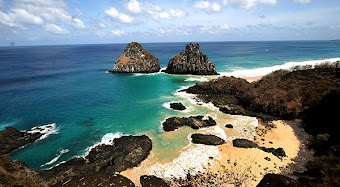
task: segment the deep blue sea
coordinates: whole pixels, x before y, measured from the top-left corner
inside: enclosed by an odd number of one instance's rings
[[[198,81],[187,81],[192,76],[175,76],[162,73],[148,75],[130,74],[111,74],[105,72],[114,67],[114,62],[124,51],[126,44],[96,44],[92,45],[37,46],[21,47],[0,47],[0,131],[8,125],[25,131],[33,127],[55,123],[57,131],[45,139],[29,145],[9,155],[14,159],[23,160],[31,169],[45,169],[67,160],[74,156],[84,155],[89,148],[102,140],[104,135],[113,136],[120,134],[139,134],[151,130],[155,136],[153,140],[157,141],[156,135],[164,133],[160,129],[160,122],[169,116],[185,115],[162,106],[163,104],[177,99],[173,94],[179,88],[193,84]],[[290,61],[298,62],[319,60],[340,57],[340,43],[325,41],[274,41],[270,42],[200,42],[200,48],[216,66],[218,72],[227,72],[232,75],[232,72],[260,68],[285,64]],[[142,43],[143,47],[156,56],[159,60],[162,68],[166,67],[170,59],[185,48],[187,43]],[[162,146],[162,142],[157,142],[157,146]],[[192,111],[198,114],[203,111]]]

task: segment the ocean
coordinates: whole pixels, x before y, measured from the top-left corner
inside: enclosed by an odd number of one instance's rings
[[[53,133],[46,138],[16,151],[9,156],[13,159],[24,161],[29,168],[37,170],[50,168],[75,156],[84,156],[95,145],[123,135],[130,135],[147,134],[153,139],[153,152],[161,163],[165,163],[179,156],[179,152],[190,144],[187,137],[191,130],[185,127],[177,133],[167,134],[161,130],[161,122],[170,116],[185,116],[203,114],[208,114],[212,116],[222,115],[213,106],[203,105],[198,107],[191,101],[177,93],[176,90],[187,87],[201,81],[209,80],[209,77],[184,75],[169,75],[164,73],[144,74],[116,74],[106,73],[114,66],[114,62],[124,51],[126,44],[95,44],[91,45],[35,46],[11,47],[0,47],[0,131],[7,126],[15,127],[20,130],[28,130],[35,127],[54,123],[56,127]],[[331,61],[340,60],[340,43],[325,41],[265,41],[261,42],[200,42],[200,49],[216,66],[217,72],[229,76],[259,76],[280,68],[288,68],[294,65],[319,63],[325,61]],[[184,49],[187,43],[141,43],[143,47],[156,56],[159,60],[163,69],[172,57]],[[168,108],[168,102],[179,101],[189,108],[184,112],[173,111]],[[224,123],[235,119],[225,115],[219,123]]]

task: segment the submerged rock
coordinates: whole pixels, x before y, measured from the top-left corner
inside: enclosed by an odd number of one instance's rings
[[[140,182],[142,186],[143,187],[169,187],[169,185],[162,179],[152,175],[144,175],[140,177]]]
[[[8,154],[19,148],[28,144],[34,142],[39,139],[43,136],[49,131],[53,130],[54,126],[54,124],[50,124],[52,125],[47,125],[40,127],[35,127],[28,131],[23,132],[16,129],[17,128],[10,127],[6,127],[4,131],[0,131],[0,154]]]
[[[197,134],[193,134],[191,135],[192,141],[192,143],[198,144],[213,145],[220,145],[224,143],[226,141],[221,138],[217,136],[213,135],[209,135],[196,133]]]
[[[170,60],[166,69],[165,72],[171,74],[185,74],[206,75],[217,75],[216,69],[214,64],[209,60],[207,56],[202,53],[199,48],[199,44],[197,43],[190,43],[185,47],[187,48],[178,54],[177,54]]]
[[[122,55],[116,60],[114,68],[108,72],[115,73],[150,73],[159,72],[160,68],[159,60],[153,55],[140,45],[140,44],[136,42],[132,42],[128,44]]]
[[[245,148],[258,148],[258,145],[255,143],[249,140],[245,139],[234,139],[233,141],[233,145],[234,147]]]
[[[297,181],[293,179],[282,175],[276,174],[266,174],[257,186],[258,187],[271,187],[275,186],[280,187],[298,187],[303,186],[299,184],[298,181]]]
[[[181,111],[186,109],[186,108],[182,103],[178,102],[176,103],[170,103],[170,108],[176,110],[180,110]]]
[[[86,159],[82,158],[74,158],[49,170],[40,171],[41,178],[48,180],[57,176],[63,175],[67,170],[67,174],[76,175],[88,175],[96,173],[110,173],[119,172],[138,165],[141,162],[148,156],[152,148],[152,142],[150,138],[145,135],[140,136],[124,136],[120,138],[113,140],[112,145],[99,145],[92,149],[86,157]]]
[[[197,129],[205,127],[217,125],[216,124],[215,120],[208,116],[208,119],[203,119],[204,116],[198,115],[200,116],[181,117],[173,117],[167,118],[165,122],[163,124],[163,130],[166,131],[172,131],[182,126],[188,126],[194,129]]]

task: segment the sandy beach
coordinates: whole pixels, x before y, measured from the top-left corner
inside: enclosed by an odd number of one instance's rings
[[[280,121],[273,121],[271,126],[269,126],[260,122],[256,130],[254,142],[260,146],[277,148],[281,147],[284,149],[287,156],[281,159],[270,153],[268,153],[256,148],[241,148],[233,147],[232,142],[228,140],[225,144],[218,146],[210,146],[212,149],[217,148],[219,153],[217,157],[208,162],[211,163],[203,166],[210,169],[204,171],[211,171],[217,173],[222,170],[221,164],[230,171],[239,171],[246,174],[250,177],[245,180],[245,186],[256,186],[266,173],[282,173],[287,174],[291,172],[287,169],[288,165],[293,163],[293,159],[298,155],[300,146],[301,144],[292,127],[286,123],[286,121],[278,120]],[[157,166],[171,166],[171,164],[179,164],[175,158],[173,161],[160,161],[156,154],[151,154],[148,158],[141,163],[138,167],[132,168],[122,172],[121,174],[129,178],[137,185],[139,184],[139,177],[146,174],[150,175],[150,168]],[[167,137],[178,136],[179,133],[188,133],[192,130],[185,128],[182,130],[175,131],[165,135]],[[182,147],[182,154],[192,150],[193,157],[200,153],[194,152],[194,147],[190,150],[190,145],[189,150]],[[197,146],[195,144],[191,144],[191,146]],[[291,121],[290,121],[290,123],[296,123]]]

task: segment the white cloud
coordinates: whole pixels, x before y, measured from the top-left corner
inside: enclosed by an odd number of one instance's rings
[[[221,11],[221,7],[217,2],[203,1],[197,1],[191,5],[195,8],[201,9],[206,11],[209,12],[219,12]]]
[[[119,16],[119,14],[118,10],[117,10],[113,7],[104,11],[108,16],[115,18]]]
[[[115,36],[120,36],[125,35],[125,32],[120,30],[112,30],[112,34],[117,35]]]
[[[48,24],[44,26],[44,29],[49,32],[55,34],[68,34],[71,32],[59,26],[54,24]]]
[[[220,25],[220,28],[223,30],[230,30],[230,29],[229,25],[225,24],[221,24],[223,25]]]
[[[171,9],[170,8],[169,13],[171,16],[172,17],[176,17],[180,18],[181,17],[185,17],[186,15],[187,14],[183,11],[179,9],[174,10],[176,9]]]
[[[85,29],[86,27],[83,22],[79,19],[77,18],[73,18],[73,22],[71,24],[74,28],[78,30]]]
[[[113,7],[112,8],[105,10],[106,15],[107,15],[115,20],[116,20],[123,23],[132,23],[134,20],[134,18],[126,14],[122,13],[121,13],[116,9]]]
[[[101,31],[98,31],[94,33],[96,34],[96,35],[100,37],[105,37],[106,35],[107,34]]]
[[[54,23],[59,21],[59,24],[67,24],[71,26],[75,29],[81,30],[86,28],[85,24],[79,18],[75,18],[67,11],[68,7],[64,0],[14,0],[9,4],[7,5],[8,7],[6,12],[0,12],[0,26],[4,26],[8,28],[25,29],[30,25],[42,25],[45,21]],[[64,31],[60,33],[68,33],[63,30],[56,29],[60,26],[52,27],[53,24],[49,24],[42,27],[46,30],[52,30],[57,31]]]
[[[271,6],[275,6],[277,4],[277,0],[223,0],[223,4],[226,6],[233,6],[238,8],[249,9],[256,7],[259,4],[267,5]]]
[[[43,19],[38,16],[32,14],[23,9],[12,9],[12,12],[6,13],[0,11],[0,26],[6,27],[13,28],[27,29],[27,25],[40,25],[44,23]]]
[[[313,1],[311,0],[293,0],[294,3],[307,4],[311,3]]]
[[[143,9],[142,11],[141,3],[140,3],[136,0],[130,0],[127,5],[127,8],[130,13],[137,14],[142,13]]]

